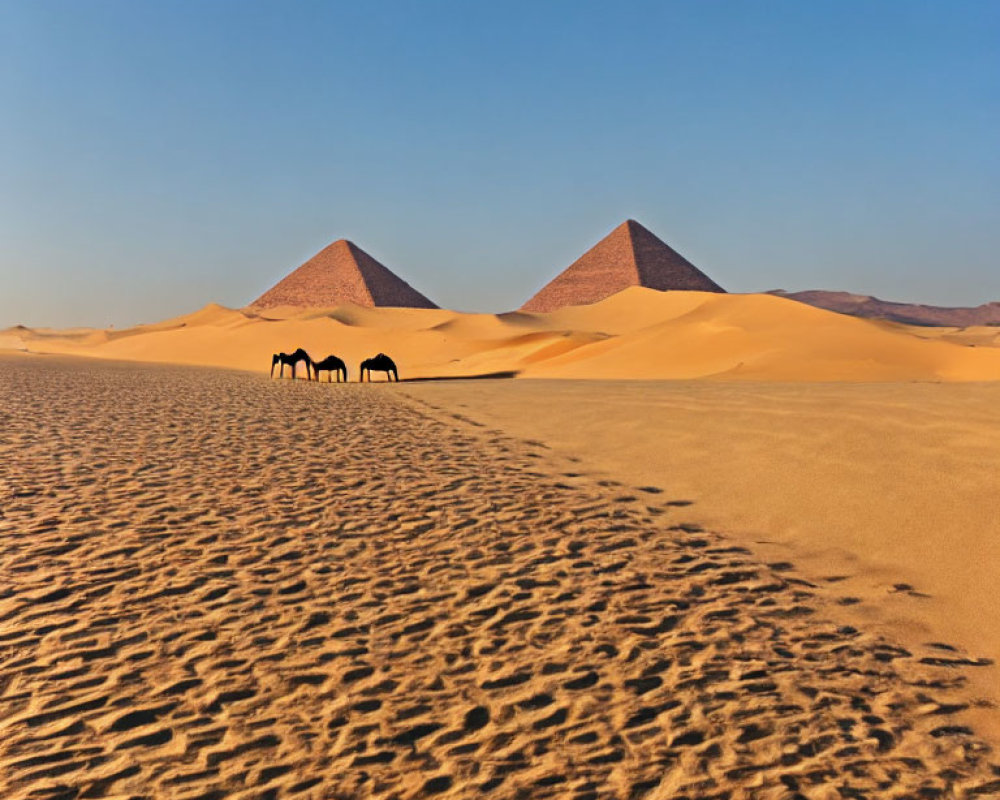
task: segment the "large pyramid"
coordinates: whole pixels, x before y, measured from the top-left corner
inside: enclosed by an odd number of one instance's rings
[[[329,307],[349,303],[368,307],[385,306],[437,309],[435,304],[350,241],[341,239],[331,244],[300,266],[253,302],[249,307],[260,309],[282,306],[313,307]]]
[[[662,290],[689,290],[719,292],[725,291],[686,259],[636,221],[630,219],[620,225],[539,291],[521,308],[526,311],[549,312],[565,306],[592,304],[631,286],[639,286]]]

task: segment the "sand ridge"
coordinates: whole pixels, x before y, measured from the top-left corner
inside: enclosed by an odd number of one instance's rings
[[[578,472],[553,472],[543,446],[422,408],[393,386],[321,386],[229,372],[9,357],[3,363],[0,553],[0,794],[11,797],[473,797],[671,798],[984,797],[1000,793],[1000,769],[981,741],[954,716],[968,701],[962,684],[977,662],[943,642],[918,651],[824,619],[822,593],[716,534],[684,523],[684,504],[652,486],[598,485]]]
[[[995,331],[916,328],[846,316],[771,295],[738,295],[690,291],[664,292],[633,286],[593,305],[562,308],[551,313],[468,314],[440,309],[339,307],[304,309],[292,307],[235,310],[213,305],[191,315],[124,330],[62,332],[13,328],[0,333],[0,345],[42,353],[59,353],[102,358],[220,366],[266,372],[272,353],[304,348],[316,359],[332,354],[343,358],[353,372],[361,360],[383,351],[395,359],[403,378],[465,377],[501,373],[530,378],[643,379],[703,379],[735,381],[1000,381],[1000,342]]]

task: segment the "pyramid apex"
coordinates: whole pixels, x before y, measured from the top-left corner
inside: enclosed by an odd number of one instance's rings
[[[627,231],[631,234],[639,233],[651,236],[655,236],[649,229],[640,222],[632,218],[629,218],[618,227],[628,230]]]
[[[627,218],[614,229],[606,238],[610,238],[616,235],[624,234],[633,237],[638,234],[652,235],[649,229],[633,218]]]

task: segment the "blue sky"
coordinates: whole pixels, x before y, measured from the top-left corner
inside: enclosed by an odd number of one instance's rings
[[[348,237],[441,305],[464,310],[513,309],[622,220],[635,217],[731,291],[836,288],[910,301],[965,305],[1000,299],[1000,3],[984,2],[770,0],[758,2],[285,2],[0,1],[0,324],[121,326],[186,313],[210,301],[243,306],[329,242]]]

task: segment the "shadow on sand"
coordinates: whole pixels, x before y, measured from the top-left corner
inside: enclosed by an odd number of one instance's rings
[[[508,379],[516,377],[519,373],[518,369],[517,370],[501,371],[471,375],[445,376],[437,376],[410,378],[402,379],[402,382],[417,382],[450,381],[485,380]]]

